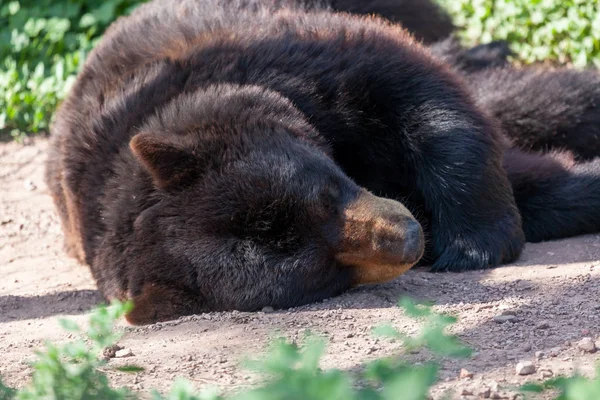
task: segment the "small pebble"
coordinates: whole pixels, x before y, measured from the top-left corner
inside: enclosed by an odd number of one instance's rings
[[[116,357],[116,353],[123,348],[117,344],[104,348],[103,353],[103,358],[106,360]]]
[[[33,191],[37,189],[37,187],[33,181],[29,180],[25,180],[24,185],[25,189],[29,191]]]
[[[482,397],[483,398],[490,398],[491,394],[491,388],[489,387],[484,387],[480,392],[479,390],[478,396]]]
[[[562,350],[562,348],[560,347],[555,347],[550,349],[550,356],[553,357],[557,357]]]
[[[597,351],[596,346],[592,338],[590,337],[585,337],[577,343],[577,347],[581,350],[588,353],[593,353]]]
[[[460,378],[463,379],[470,378],[468,379],[473,378],[474,374],[467,370],[463,368],[461,368],[459,375]]]
[[[493,380],[489,382],[490,390],[493,392],[497,392],[499,389],[499,385],[497,381]]]
[[[552,370],[546,369],[542,370],[540,370],[540,374],[541,378],[545,379],[553,377],[554,374]]]
[[[545,353],[542,351],[536,351],[535,354],[536,359],[540,360],[541,359],[545,357]]]
[[[531,361],[520,361],[516,366],[516,373],[519,375],[528,375],[532,374],[537,370]]]
[[[494,322],[499,323],[511,322],[515,322],[516,320],[516,316],[514,315],[498,315],[493,318]]]
[[[264,308],[263,306],[262,312],[267,313],[272,313],[274,312],[274,308],[270,306],[265,306]]]
[[[542,329],[547,329],[551,326],[550,325],[548,321],[543,321],[536,325],[535,329],[541,330]]]
[[[115,358],[122,358],[134,356],[134,355],[131,350],[132,349],[124,348],[126,349],[121,349],[116,351],[115,354]]]

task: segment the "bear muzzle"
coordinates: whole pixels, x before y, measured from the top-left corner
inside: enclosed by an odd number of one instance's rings
[[[345,206],[342,215],[342,224],[340,240],[336,254],[336,261],[341,264],[353,269],[355,285],[385,282],[397,277],[405,272],[418,262],[423,255],[425,243],[422,227],[408,209],[398,202],[393,200],[377,197],[363,189],[359,192],[358,196]]]

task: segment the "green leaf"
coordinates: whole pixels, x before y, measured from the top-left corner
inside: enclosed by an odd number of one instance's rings
[[[144,372],[142,371],[146,370],[142,367],[131,365],[123,365],[125,366],[120,366],[116,368],[116,369],[121,372],[132,373]]]
[[[79,27],[84,28],[88,28],[92,26],[97,24],[98,20],[97,19],[94,15],[90,13],[85,13],[81,18],[79,23]]]
[[[78,324],[71,320],[63,319],[59,319],[59,323],[62,328],[68,331],[73,332],[80,332],[80,328]]]
[[[393,338],[398,338],[403,337],[395,328],[390,325],[382,325],[375,327],[372,331],[373,335],[386,337]]]

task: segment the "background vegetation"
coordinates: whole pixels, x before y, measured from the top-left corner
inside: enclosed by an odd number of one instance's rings
[[[14,136],[19,137],[25,133],[35,133],[47,130],[54,111],[59,103],[64,97],[87,55],[109,24],[119,16],[130,12],[141,0],[15,0],[0,2],[0,130],[8,131]]]
[[[54,110],[64,97],[87,55],[109,24],[119,16],[130,13],[133,8],[146,0],[7,0],[0,2],[0,131],[9,132],[18,139],[26,133],[44,132],[48,129]],[[461,36],[468,45],[498,39],[508,40],[519,57],[526,62],[547,60],[573,64],[577,66],[600,66],[600,0],[436,0],[450,12],[458,26],[462,27]]]
[[[450,12],[456,25],[463,28],[461,36],[468,45],[495,40],[506,40],[521,60],[528,63],[547,60],[563,63],[570,63],[577,67],[600,66],[600,1],[596,0],[437,0],[443,7]]]

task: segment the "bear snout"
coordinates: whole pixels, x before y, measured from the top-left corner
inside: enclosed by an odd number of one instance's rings
[[[377,197],[365,190],[361,190],[356,198],[346,205],[344,211],[340,237],[337,245],[336,260],[343,265],[352,268],[355,276],[354,283],[358,284],[383,282],[388,281],[402,274],[414,265],[423,255],[425,243],[422,227],[410,212],[400,203],[393,200]]]
[[[392,263],[395,259],[402,263],[415,263],[422,257],[424,250],[424,235],[420,224],[414,219],[410,217],[405,217],[402,221],[391,224],[388,221],[385,228],[375,229],[372,233],[372,245],[374,250],[386,255]]]

